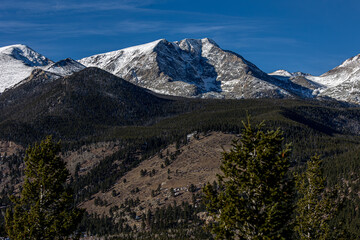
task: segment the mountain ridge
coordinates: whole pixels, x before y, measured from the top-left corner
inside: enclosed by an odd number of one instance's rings
[[[314,94],[319,97],[329,97],[339,101],[342,101],[355,104],[360,104],[360,54],[355,56],[348,59],[343,62],[338,66],[319,76],[314,76],[307,74],[300,76],[295,76],[294,73],[290,73],[285,70],[278,70],[274,72],[269,74],[280,79],[287,78],[291,80],[299,80],[299,77],[303,79],[300,80],[307,83],[309,87],[313,86]]]
[[[47,135],[61,136],[66,140],[70,134],[74,138],[80,138],[85,135],[90,135],[99,128],[104,129],[108,126],[118,126],[142,124],[155,121],[159,117],[171,115],[172,113],[164,109],[169,100],[160,98],[137,86],[98,68],[86,68],[76,73],[65,77],[38,69],[34,70],[33,74],[16,87],[9,89],[0,95],[0,128],[11,131],[1,136],[15,132],[14,127],[24,127],[28,132],[39,131]]]
[[[240,55],[230,51],[223,50],[212,40],[208,38],[202,39],[184,39],[180,41],[170,42],[164,39],[157,40],[150,43],[136,46],[106,53],[99,54],[78,60],[81,63],[86,66],[96,66],[112,73],[140,86],[151,90],[158,93],[187,97],[214,98],[234,98],[238,99],[245,98],[276,97],[274,98],[295,97],[295,94],[284,86],[279,86],[277,80],[269,76]],[[291,87],[295,89],[296,85]]]
[[[69,58],[54,62],[25,45],[17,44],[0,48],[0,93],[6,89],[19,86],[36,69],[41,69],[53,74],[51,79],[60,76],[68,76],[87,67],[98,67],[127,81],[156,93],[165,95],[192,98],[242,99],[263,98],[332,98],[339,101],[360,104],[360,54],[346,60],[340,65],[320,76],[313,76],[309,74],[300,72],[289,72],[285,70],[280,70],[267,74],[239,54],[231,51],[222,49],[214,40],[208,38],[198,39],[187,38],[179,41],[170,42],[165,39],[159,39],[152,42],[104,53],[98,54],[75,61]]]

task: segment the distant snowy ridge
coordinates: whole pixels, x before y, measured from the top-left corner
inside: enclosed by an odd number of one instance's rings
[[[328,88],[334,87],[345,82],[350,81],[355,81],[359,80],[360,72],[360,54],[358,55],[348,59],[342,63],[342,64],[327,72],[318,77],[313,77],[313,80],[323,85]]]
[[[184,97],[241,99],[258,98],[331,98],[352,103],[360,104],[360,54],[348,59],[337,67],[319,76],[314,76],[300,72],[291,72],[284,70],[280,70],[267,74],[238,54],[221,48],[216,42],[208,38],[202,39],[184,39],[180,41],[170,42],[165,39],[161,39],[145,44],[83,58],[78,61],[68,58],[55,63],[27,46],[18,44],[0,48],[0,93],[6,89],[16,87],[20,84],[35,78],[39,81],[50,81],[57,78],[71,75],[87,67],[98,67],[139,86],[158,93]]]
[[[53,63],[53,62],[44,56],[36,52],[28,46],[20,44],[15,44],[17,45],[13,45],[2,47],[0,48],[0,52],[1,54],[5,54],[14,58],[14,59],[22,61],[25,64],[29,66],[45,66],[50,64]]]
[[[325,86],[320,92],[319,96],[327,96],[339,100],[353,103],[360,104],[360,54],[346,60],[340,65],[317,78],[313,79]]]
[[[271,73],[269,73],[269,75],[273,76],[288,77],[294,76],[292,74],[292,73],[289,72],[285,70],[279,69],[281,70],[277,70]]]
[[[0,93],[9,88],[17,86],[22,81],[30,76],[34,70],[41,69],[54,74],[61,76],[67,76],[79,71],[85,68],[83,65],[69,58],[59,61],[55,63],[49,59],[35,51],[26,45],[17,44],[0,48]]]
[[[29,76],[35,67],[39,67],[46,66],[53,63],[53,62],[44,56],[36,52],[30,48],[25,45],[18,44],[0,48],[0,92],[2,92],[7,88],[13,86],[22,80]]]
[[[277,70],[277,71],[270,73],[269,74],[269,75],[274,76],[292,77],[296,77],[301,76],[305,77],[306,76],[311,76],[311,75],[306,73],[300,72],[292,72],[292,73],[285,70]]]
[[[313,84],[313,86],[318,86],[314,90],[314,94],[320,97],[329,97],[337,100],[342,101],[353,103],[360,104],[360,54],[346,60],[340,65],[329,71],[325,73],[320,76],[302,75],[303,79],[308,82]],[[278,70],[274,72],[269,74],[280,79],[286,77],[291,80],[295,79],[294,74],[289,72],[285,70]]]

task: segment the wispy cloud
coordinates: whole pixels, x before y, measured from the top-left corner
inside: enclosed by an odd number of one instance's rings
[[[186,33],[190,34],[197,33],[210,33],[228,31],[233,31],[231,32],[238,31],[258,31],[260,27],[259,25],[240,24],[236,23],[237,24],[225,22],[213,23],[206,22],[208,23],[199,23],[183,24],[179,25],[171,30],[180,33]]]
[[[156,21],[139,21],[135,19],[128,19],[130,20],[119,21],[114,23],[109,26],[92,26],[91,29],[83,29],[82,32],[83,33],[102,35],[113,35],[119,33],[142,33],[159,32],[163,32],[167,34],[203,34],[214,33],[243,31],[244,32],[250,33],[258,31],[261,31],[259,25],[252,25],[246,24],[242,25],[238,23],[218,22],[219,23],[205,22],[201,23],[195,22],[178,22]]]
[[[209,21],[198,22],[198,21],[191,22],[163,21],[158,20],[148,21],[133,19],[128,19],[113,21],[102,21],[98,23],[88,24],[81,22],[57,22],[41,23],[25,21],[0,21],[0,34],[18,33],[24,36],[32,36],[38,38],[48,39],[75,38],[90,36],[101,36],[108,37],[121,36],[131,34],[154,34],[161,37],[169,37],[176,40],[183,37],[208,37],[213,38],[223,47],[230,49],[252,49],[268,51],[270,45],[272,49],[285,46],[297,47],[302,44],[295,39],[285,36],[265,36],[267,32],[271,31],[271,26],[267,23],[250,19],[239,19],[236,21],[224,18],[216,23]]]
[[[112,35],[122,33],[152,33],[156,32],[170,34],[213,34],[211,35],[240,31],[245,32],[250,35],[256,32],[265,31],[267,25],[269,25],[269,21],[241,17],[185,11],[154,9],[148,6],[154,3],[165,2],[169,0],[96,0],[94,1],[86,0],[75,1],[71,0],[50,0],[46,1],[34,0],[30,1],[26,0],[2,0],[0,7],[0,21],[1,21],[1,10],[15,9],[17,12],[22,10],[26,13],[14,13],[19,16],[10,16],[0,23],[0,33],[28,31],[31,27],[31,32],[38,34],[50,35],[59,34],[69,34],[74,36],[87,35]],[[69,18],[76,18],[75,12],[95,12],[92,14],[85,14],[81,20],[80,18],[69,20]],[[64,20],[48,21],[49,16],[62,16]],[[120,9],[122,13],[107,14],[107,10],[115,11]],[[135,14],[131,14],[132,11],[142,11],[142,13]],[[30,14],[31,18],[27,18],[21,15]],[[60,14],[48,14],[55,11]],[[144,19],[152,19],[149,22]],[[144,18],[143,15],[148,15]]]
[[[10,9],[23,10],[27,10],[36,12],[49,11],[63,11],[67,10],[90,11],[113,10],[120,9],[129,10],[148,5],[155,1],[149,0],[128,0],[106,1],[68,1],[70,0],[62,1],[55,0],[41,1],[35,0],[31,1],[27,1],[21,0],[15,1],[3,0],[0,6],[0,9],[5,10]]]
[[[51,24],[37,23],[35,23],[27,21],[11,21],[13,20],[8,21],[2,20],[4,21],[0,21],[0,33],[7,33],[7,34],[11,33],[15,33],[19,32],[24,34],[29,30],[33,31],[37,31],[44,32],[51,30],[52,26]]]
[[[191,22],[165,21],[156,20],[150,21],[138,20],[135,18],[128,18],[130,19],[118,20],[109,20],[103,19],[97,23],[94,19],[92,24],[89,24],[81,22],[60,22],[38,23],[25,20],[21,21],[15,21],[11,20],[7,21],[0,21],[0,32],[4,33],[11,32],[26,32],[31,30],[31,33],[51,35],[54,34],[73,34],[77,36],[82,35],[115,35],[121,33],[149,33],[156,32],[170,34],[200,34],[232,32],[245,32],[248,34],[264,31],[262,23],[258,22],[247,21],[243,19],[237,22],[235,22],[224,19],[215,23],[210,21],[205,21],[201,22],[197,21]]]
[[[0,21],[0,29],[12,28],[17,29],[22,28],[35,27],[46,26],[46,24],[39,24],[30,22],[20,21],[14,21],[10,20],[12,21]]]
[[[173,0],[84,0],[75,1],[71,0],[50,0],[46,1],[34,0],[30,1],[26,0],[2,0],[0,7],[0,33],[9,35],[8,39],[0,40],[3,44],[11,39],[30,39],[34,42],[48,42],[75,39],[79,39],[104,36],[104,40],[117,38],[123,39],[129,36],[140,36],[144,34],[174,40],[179,40],[185,37],[209,37],[214,39],[224,48],[243,51],[245,49],[254,47],[258,50],[276,46],[296,46],[301,43],[287,36],[277,35],[276,20],[272,19],[222,15],[215,13],[207,13],[161,9],[154,7],[154,3],[164,2]]]

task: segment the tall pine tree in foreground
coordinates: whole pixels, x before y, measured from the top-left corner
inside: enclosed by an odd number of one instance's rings
[[[53,142],[51,137],[47,137],[43,142],[27,149],[25,160],[25,177],[22,191],[20,197],[12,196],[11,199],[14,204],[13,208],[8,210],[6,214],[6,230],[9,236],[12,240],[35,239],[33,240],[67,239],[75,232],[76,228],[82,217],[83,211],[77,208],[73,204],[73,195],[66,183],[69,173],[66,168],[65,164],[59,156],[60,150],[60,144]]]
[[[307,240],[316,239],[320,240],[333,239],[341,239],[341,233],[336,229],[331,229],[329,222],[335,215],[338,209],[340,200],[335,190],[326,192],[325,189],[326,180],[323,174],[323,169],[320,167],[322,162],[318,156],[313,156],[307,163],[307,169],[303,173],[296,176],[296,184],[300,199],[297,202],[296,213],[296,223],[295,230],[301,240]]]
[[[284,145],[282,132],[280,130],[263,132],[261,129],[264,124],[259,124],[256,128],[252,128],[248,118],[248,123],[244,125],[244,129],[239,140],[233,142],[233,149],[229,152],[224,152],[221,168],[223,174],[218,176],[218,190],[209,184],[203,189],[205,194],[204,198],[207,209],[214,219],[213,223],[210,227],[212,231],[217,239],[255,239],[259,240],[266,239],[288,239],[288,235],[291,229],[290,224],[293,207],[293,192],[294,185],[289,173],[290,161],[289,157],[290,151],[290,145]]]

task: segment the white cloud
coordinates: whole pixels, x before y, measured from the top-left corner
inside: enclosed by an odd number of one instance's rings
[[[271,19],[264,19],[193,12],[172,10],[150,9],[149,5],[161,1],[149,0],[127,0],[93,1],[51,0],[45,1],[3,0],[0,9],[18,9],[30,12],[30,17],[23,16],[19,13],[1,20],[0,15],[0,33],[19,33],[24,36],[42,37],[46,39],[81,37],[94,35],[115,36],[121,36],[125,34],[134,34],[153,33],[158,36],[176,39],[185,35],[189,37],[201,36],[213,38],[223,46],[230,49],[258,46],[271,46],[280,44],[296,46],[299,42],[286,36],[276,36],[276,22]],[[106,10],[122,10],[118,14],[113,12],[109,14]],[[94,12],[90,14],[75,14],[79,12]],[[56,19],[48,22],[48,17]],[[132,11],[137,11],[134,15]],[[53,12],[49,13],[50,8]],[[147,21],[144,19],[152,19]]]

